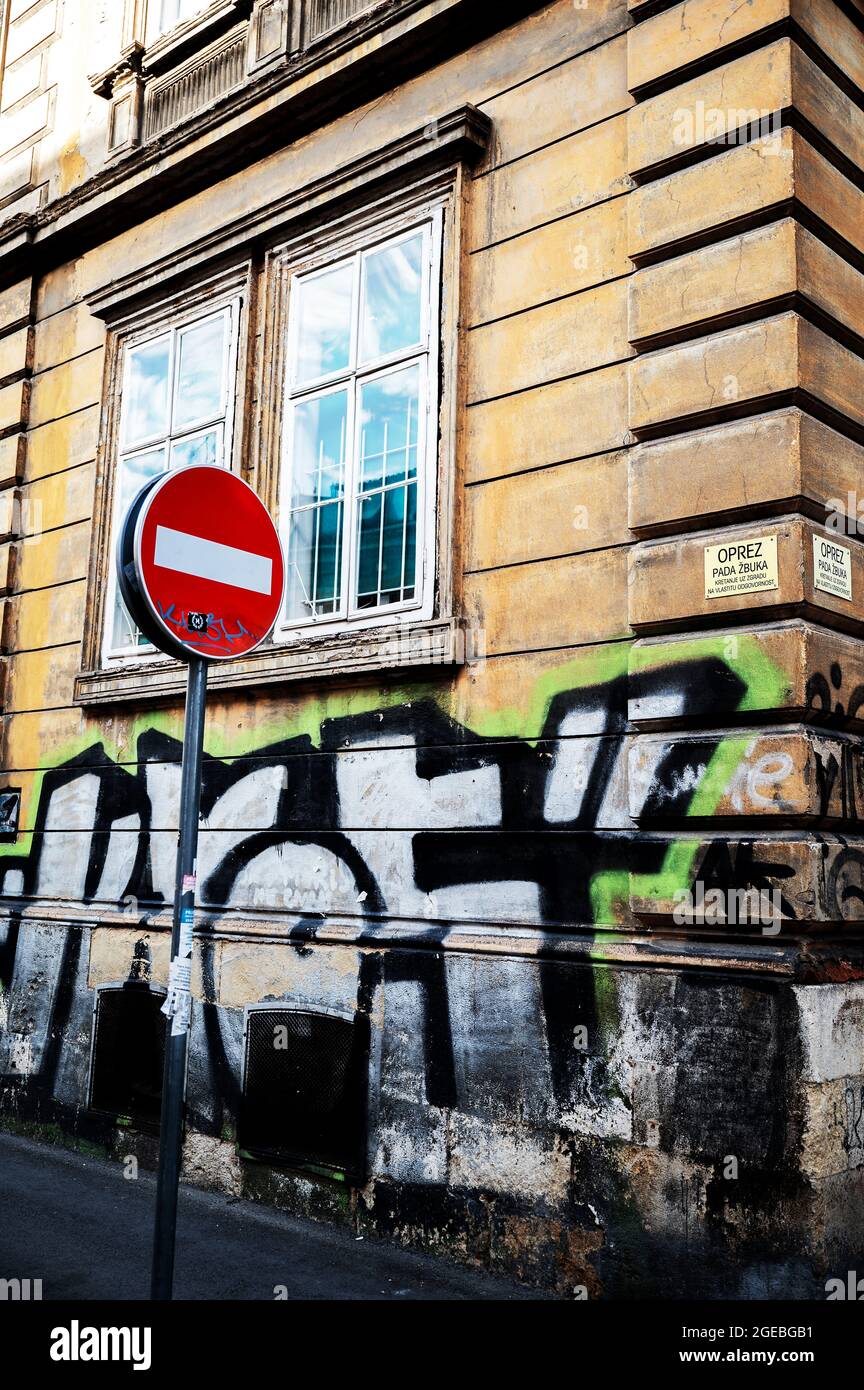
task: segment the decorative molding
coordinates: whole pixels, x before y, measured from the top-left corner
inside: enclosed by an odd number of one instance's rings
[[[28,213],[18,213],[9,218],[0,225],[0,259],[10,258],[32,246],[37,226],[35,215]]]
[[[740,974],[749,982],[795,981],[809,985],[836,982],[839,949],[834,939],[806,938],[711,940],[660,930],[641,930],[618,922],[604,927],[604,962],[628,967],[718,973],[727,979]],[[597,930],[536,928],[489,920],[417,917],[389,912],[381,915],[332,913],[316,927],[315,938],[317,945],[368,945],[370,920],[375,923],[375,944],[428,949],[430,921],[446,920],[447,930],[436,943],[436,951],[456,953],[566,961],[591,965],[597,956]],[[117,927],[171,935],[173,913],[163,904],[137,904],[137,910],[119,909],[116,902],[95,901],[82,906],[22,893],[0,898],[0,921],[33,921],[47,928]],[[303,913],[273,906],[259,910],[197,903],[195,914],[195,933],[206,933],[206,941],[273,943],[289,940],[308,919]],[[864,951],[845,923],[842,956],[845,970],[864,970]]]
[[[491,137],[492,121],[474,106],[465,105],[310,183],[294,189],[265,207],[251,210],[188,246],[181,261],[174,253],[96,289],[87,296],[88,307],[95,316],[108,319],[127,309],[134,300],[163,293],[167,284],[247,246],[251,239],[286,231],[290,223],[320,210],[325,204],[331,217],[333,205],[348,201],[359,192],[367,203],[373,192],[395,177],[402,186],[427,172],[433,175],[461,163],[473,164],[485,154]]]
[[[88,80],[95,94],[107,99],[113,96],[115,85],[119,79],[132,75],[141,75],[144,51],[144,44],[135,40],[124,49],[113,64],[101,72],[90,76]]]
[[[154,138],[168,129],[185,121],[238,86],[246,78],[247,34],[245,25],[234,29],[182,66],[156,81],[149,81],[144,85],[142,138],[144,142]]]
[[[249,28],[248,57],[248,71],[250,75],[285,59],[290,51],[300,48],[299,25],[300,0],[255,0],[255,6]]]
[[[465,634],[457,621],[451,618],[393,625],[324,637],[313,634],[302,639],[265,646],[243,660],[212,664],[207,685],[211,691],[290,684],[331,677],[379,676],[383,673],[431,667],[450,669],[465,662]],[[174,701],[182,697],[187,684],[184,664],[162,658],[154,661],[132,661],[115,669],[80,672],[74,681],[74,703],[87,706],[141,702]]]
[[[428,0],[393,0],[335,33],[332,41],[294,57],[290,64],[267,65],[220,102],[203,110],[183,125],[165,132],[158,140],[129,151],[74,190],[34,212],[0,225],[0,280],[4,283],[35,265],[44,270],[118,234],[157,211],[198,192],[212,180],[215,167],[222,179],[393,87],[393,83],[498,29],[541,8],[546,0],[501,0],[494,13],[470,0],[446,0],[430,14],[417,13],[429,8]],[[241,140],[234,122],[249,111]],[[337,60],[350,53],[349,67]]]
[[[141,88],[140,79],[132,78],[126,90],[121,90],[118,83],[117,94],[112,102],[109,120],[108,145],[109,154],[113,156],[123,153],[138,143],[140,128],[141,98]]]

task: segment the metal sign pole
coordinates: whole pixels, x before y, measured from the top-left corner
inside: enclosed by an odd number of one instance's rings
[[[163,1011],[167,1017],[151,1290],[151,1300],[172,1300],[178,1187],[181,1163],[186,1076],[187,1043],[191,1009],[192,933],[193,929],[207,675],[207,660],[192,655],[189,659],[182,762],[180,819],[168,994]]]

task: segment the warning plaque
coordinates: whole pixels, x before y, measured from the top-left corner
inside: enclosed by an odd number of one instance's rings
[[[777,536],[764,536],[738,539],[720,545],[706,546],[704,554],[705,598],[710,600],[778,588]]]
[[[813,534],[814,588],[851,601],[852,593],[851,553],[849,548],[832,539]]]

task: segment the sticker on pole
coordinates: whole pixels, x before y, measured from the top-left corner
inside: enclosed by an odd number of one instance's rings
[[[282,605],[285,569],[279,537],[273,520],[253,489],[227,469],[210,465],[195,465],[166,472],[147,482],[130,505],[118,538],[117,567],[119,589],[133,621],[148,640],[168,654],[186,659],[193,655],[215,661],[246,656],[268,637]]]

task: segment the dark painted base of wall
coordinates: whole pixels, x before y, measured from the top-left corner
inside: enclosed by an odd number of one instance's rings
[[[217,1142],[208,1165],[194,1149],[206,1136],[188,1135],[184,1179],[202,1187],[225,1191],[227,1176],[233,1195],[269,1204],[296,1215],[348,1226],[359,1235],[372,1234],[576,1300],[825,1300],[827,1279],[846,1279],[849,1270],[864,1270],[864,1231],[851,1228],[864,1210],[864,1169],[841,1182],[814,1185],[766,1174],[760,1179],[729,1184],[719,1173],[704,1183],[699,1174],[674,1173],[667,1157],[594,1141],[583,1144],[574,1159],[574,1177],[587,1200],[558,1210],[495,1192],[375,1181],[360,1190],[335,1180],[285,1170],[239,1158],[231,1141]],[[156,1169],[159,1140],[82,1110],[72,1112],[17,1085],[4,1091],[0,1128],[121,1162],[133,1153],[144,1169]],[[681,1214],[681,1231],[651,1230],[634,1209],[621,1174],[662,1188],[662,1199]],[[823,1246],[818,1253],[804,1249],[811,1235]],[[601,1209],[606,1217],[601,1226],[594,1215]]]

